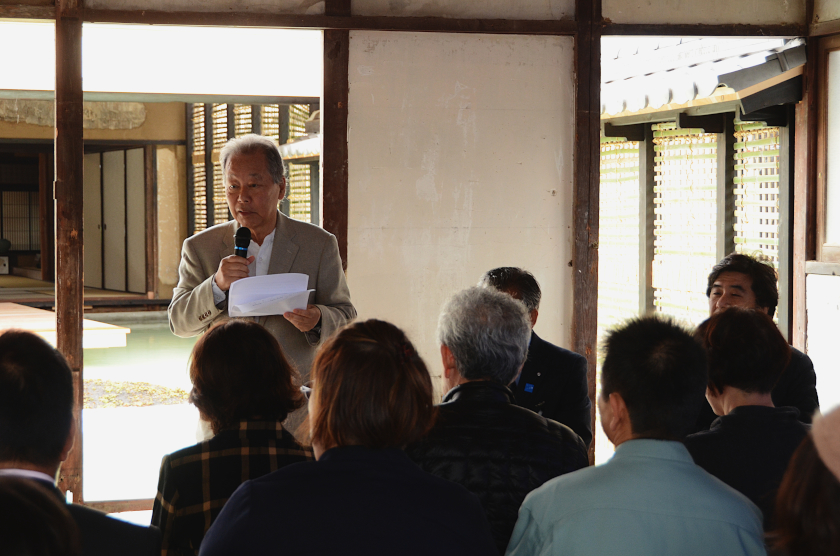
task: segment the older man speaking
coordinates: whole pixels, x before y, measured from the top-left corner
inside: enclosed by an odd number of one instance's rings
[[[308,289],[314,289],[307,307],[283,314],[258,317],[258,322],[267,328],[280,342],[286,354],[306,378],[317,346],[334,331],[356,316],[342,268],[336,238],[317,226],[293,220],[280,213],[277,206],[286,193],[285,165],[277,148],[269,138],[251,134],[230,140],[222,150],[220,156],[227,202],[234,220],[214,226],[184,241],[178,281],[169,309],[170,328],[176,335],[187,337],[202,333],[216,321],[228,318],[227,293],[232,283],[243,278],[268,274],[299,273],[308,275]],[[250,228],[251,240],[246,257],[234,255],[234,235],[240,227]]]

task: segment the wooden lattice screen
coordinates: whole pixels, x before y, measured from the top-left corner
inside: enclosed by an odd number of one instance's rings
[[[310,169],[309,165],[288,164],[289,180],[287,194],[289,201],[289,216],[298,220],[309,222],[311,218]],[[305,123],[309,116],[310,110],[308,105],[291,105],[289,109],[289,136],[290,140],[306,135]]]
[[[193,213],[194,231],[196,233],[207,228],[207,190],[205,160],[205,127],[204,104],[194,104],[192,117],[193,131],[192,160],[193,188],[192,209]]]
[[[227,125],[227,104],[213,104],[213,180],[214,218],[213,225],[226,222],[230,219],[223,181],[223,176],[221,166],[219,160],[219,153],[229,139]]]
[[[40,249],[39,214],[39,198],[37,191],[3,191],[0,204],[0,212],[2,216],[2,237],[11,241],[11,250],[20,251],[36,251]]]
[[[706,280],[709,271],[716,262],[717,174],[717,135],[704,133],[698,129],[677,129],[674,123],[654,124],[655,175],[654,200],[655,205],[654,238],[654,257],[651,271],[656,311],[670,315],[688,323],[697,324],[708,316],[708,303],[705,294]]]
[[[736,251],[748,254],[759,252],[770,258],[777,269],[779,265],[779,209],[780,131],[778,127],[768,127],[762,122],[736,124],[736,142],[735,146],[736,172],[734,192],[735,199],[734,230]]]
[[[252,118],[251,113],[252,105],[245,105],[237,104],[234,105],[235,125],[235,136],[240,137],[247,134],[252,133]]]

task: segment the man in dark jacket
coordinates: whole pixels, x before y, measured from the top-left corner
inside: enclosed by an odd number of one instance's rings
[[[763,311],[773,318],[779,299],[776,270],[765,259],[733,252],[715,265],[708,277],[706,294],[709,300],[709,312],[710,316],[729,307],[738,307]],[[791,348],[791,358],[772,390],[772,402],[777,407],[795,407],[799,413],[799,420],[804,423],[811,423],[812,417],[819,406],[819,402],[816,388],[816,376],[812,361],[808,356],[795,348]],[[710,406],[705,404],[694,431],[707,430],[716,417]]]
[[[568,426],[579,435],[586,445],[590,444],[592,437],[591,403],[588,392],[587,359],[581,355],[543,340],[533,330],[538,318],[541,298],[541,291],[538,282],[530,272],[516,267],[500,267],[486,272],[480,281],[480,286],[491,286],[523,302],[528,312],[532,329],[529,343],[528,356],[520,375],[509,385],[515,397],[512,403],[531,410],[543,416]]]
[[[61,354],[39,337],[29,332],[11,330],[0,335],[0,476],[15,477],[41,484],[64,503],[64,496],[55,486],[55,475],[72,448],[74,436],[73,403],[73,380],[71,371]],[[109,517],[101,512],[75,504],[68,504],[67,508],[79,529],[83,556],[151,556],[160,553],[160,532],[155,528],[140,527]]]
[[[405,452],[423,469],[437,476],[459,483],[478,496],[485,511],[500,553],[504,552],[516,521],[520,505],[528,493],[554,477],[585,467],[588,463],[587,450],[583,440],[568,427],[512,404],[512,393],[507,387],[517,376],[526,358],[530,333],[530,323],[525,306],[508,295],[491,289],[474,287],[456,294],[445,306],[439,320],[438,333],[444,370],[444,381],[449,390],[439,408],[438,421],[430,433],[421,441],[409,446]]]

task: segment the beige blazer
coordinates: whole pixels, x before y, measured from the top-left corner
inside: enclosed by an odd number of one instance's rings
[[[258,322],[268,329],[280,342],[286,355],[299,371],[304,381],[308,380],[311,364],[318,346],[339,328],[354,319],[357,313],[351,301],[340,259],[336,237],[316,226],[291,219],[279,212],[268,274],[301,273],[309,275],[308,288],[316,290],[310,294],[309,303],[317,305],[321,312],[321,333],[301,332],[281,315],[258,317]],[[179,271],[179,280],[168,309],[170,327],[173,333],[182,337],[196,336],[207,330],[213,323],[228,319],[226,301],[219,309],[214,303],[212,281],[222,259],[234,253],[234,234],[240,225],[234,220],[210,228],[184,240]]]

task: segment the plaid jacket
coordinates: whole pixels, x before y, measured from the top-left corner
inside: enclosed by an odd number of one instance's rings
[[[311,450],[301,447],[290,433],[275,421],[241,420],[237,429],[232,428],[222,431],[211,439],[165,456],[162,461],[157,495],[153,507],[152,524],[158,526],[162,533],[162,555],[198,554],[200,544],[205,534],[233,492],[245,481],[263,476],[287,465],[314,459]]]

